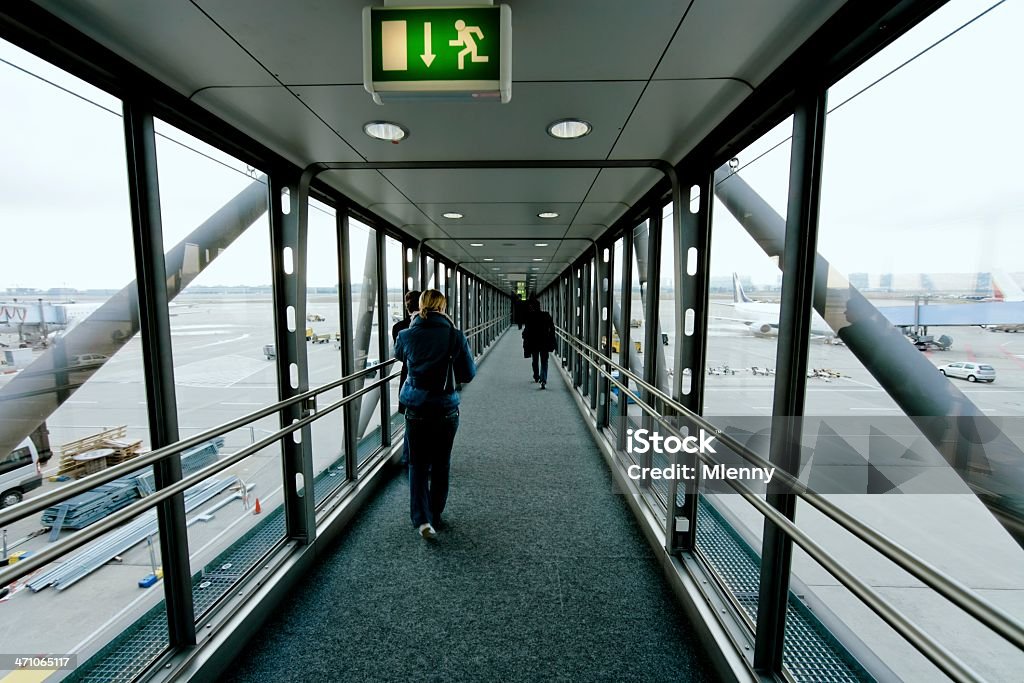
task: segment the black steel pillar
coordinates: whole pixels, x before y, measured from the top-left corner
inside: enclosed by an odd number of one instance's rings
[[[285,400],[309,390],[305,332],[306,308],[306,235],[300,233],[295,183],[289,183],[278,174],[271,174],[268,181],[269,189],[274,317],[278,400]],[[313,473],[311,446],[311,429],[308,425],[281,440],[284,501],[287,537],[307,544],[315,538],[315,515],[312,491]],[[294,404],[280,410],[280,426],[285,427],[309,415],[313,407]]]
[[[606,357],[611,358],[612,354],[611,346],[613,335],[613,322],[612,307],[613,294],[612,274],[615,268],[614,259],[614,250],[610,247],[606,247],[599,255],[597,270],[598,304],[598,338],[594,346],[600,350]],[[606,376],[600,373],[596,373],[596,392],[598,399],[598,410],[596,418],[597,429],[608,427],[610,418],[610,382]]]
[[[136,272],[139,324],[147,399],[147,409],[151,447],[156,450],[179,440],[168,304],[166,271],[163,242],[156,147],[152,115],[136,102],[124,100],[123,114]],[[196,634],[187,531],[183,494],[177,494],[157,506],[159,538],[164,578],[163,582],[171,647],[188,647],[196,644]],[[153,467],[156,489],[162,489],[183,479],[180,454],[161,461]]]
[[[816,89],[799,97],[794,117],[785,242],[781,267],[783,273],[770,451],[772,465],[798,476],[801,457],[800,444],[806,385],[806,373],[815,267],[818,213],[826,110],[824,89]],[[754,661],[755,670],[769,674],[781,672],[793,541],[766,518],[764,526]],[[767,502],[791,520],[795,517],[797,497],[772,484],[766,496]]]
[[[699,205],[695,214],[688,208],[681,218],[681,246],[683,265],[677,271],[676,296],[681,298],[681,305],[677,306],[676,343],[681,346],[681,362],[675,371],[674,398],[691,411],[702,415],[706,376],[706,366],[711,235],[713,196],[713,174],[709,171],[700,177],[696,184],[699,190]],[[674,533],[673,546],[678,550],[692,551],[695,545],[697,528],[698,479],[685,481],[685,499],[677,514],[688,521],[688,529]],[[684,369],[689,369],[689,391],[684,392]],[[688,312],[692,319],[692,328],[687,331],[686,320]],[[695,456],[684,464],[696,467],[697,461]],[[690,263],[690,248],[695,249],[695,263]]]
[[[632,305],[633,251],[633,241],[631,231],[627,231],[626,235],[622,238],[623,245],[622,254],[622,275],[618,326],[619,342],[620,349],[618,362],[625,370],[631,370],[629,347],[632,343],[630,321]],[[626,431],[629,427],[628,412],[628,401],[629,391],[624,391],[620,386],[619,390],[618,411],[617,417],[619,422],[617,449],[622,450],[626,449]],[[623,375],[620,379],[627,387],[631,386],[630,380]]]

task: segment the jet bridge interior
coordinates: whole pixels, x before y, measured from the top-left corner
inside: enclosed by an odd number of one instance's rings
[[[2,482],[0,597],[0,682],[38,674],[37,680],[520,680],[1013,681],[1024,664],[1024,430],[1019,425],[1024,366],[1005,331],[1021,323],[1018,301],[973,301],[1016,275],[1006,236],[1020,210],[970,185],[985,152],[1024,145],[987,79],[1012,78],[1012,59],[986,63],[956,82],[963,103],[893,116],[903,93],[922,102],[966,55],[981,60],[1024,15],[1011,1],[649,0],[644,2],[511,0],[510,97],[388,94],[379,105],[365,88],[363,2],[25,0],[0,7],[0,87],[8,91],[0,135],[10,162],[0,206],[9,271],[0,285],[0,449]],[[410,529],[392,326],[404,317],[406,293],[439,289],[481,368],[465,391],[453,462],[452,527],[428,543]],[[941,351],[920,351],[893,322],[893,313],[944,293],[940,305],[971,325]],[[531,381],[519,338],[528,299],[551,313],[558,334],[546,391]],[[433,22],[414,43],[425,66],[489,50],[486,33]],[[966,274],[926,234],[960,235],[974,219],[986,225]],[[990,373],[957,380],[940,364],[960,352]],[[912,156],[922,185],[884,175]],[[922,206],[956,201],[951,226]],[[429,7],[427,1],[383,2],[384,8]],[[18,476],[43,482],[22,492]],[[955,171],[956,188],[934,181]]]

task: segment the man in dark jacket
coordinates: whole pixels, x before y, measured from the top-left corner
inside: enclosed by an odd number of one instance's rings
[[[405,294],[404,300],[407,316],[393,325],[391,332],[393,342],[397,343],[398,336],[401,331],[409,328],[412,318],[419,310],[419,300],[421,292],[417,290],[411,290]],[[403,451],[399,463],[404,466],[408,465],[409,448],[408,441],[408,431],[406,430],[403,436]],[[400,375],[399,394],[407,378],[408,372],[407,367],[403,364]],[[405,406],[399,397],[398,412],[404,414]]]
[[[541,383],[541,389],[546,389],[548,366],[548,353],[556,349],[556,338],[554,324],[550,314],[541,310],[539,300],[532,297],[528,303],[528,311],[525,321],[525,328],[522,334],[523,338],[524,354],[532,358],[533,381]]]

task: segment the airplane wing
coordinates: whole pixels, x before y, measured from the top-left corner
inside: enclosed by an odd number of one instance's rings
[[[979,303],[949,304],[931,304],[919,306],[919,319],[915,321],[915,306],[879,306],[878,310],[895,326],[909,326],[917,324],[931,326],[968,326],[1006,324],[1024,324],[1024,302],[983,302]]]

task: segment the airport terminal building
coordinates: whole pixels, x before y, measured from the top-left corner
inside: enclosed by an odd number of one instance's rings
[[[1016,681],[1024,667],[1024,334],[1020,128],[1021,0],[642,0],[313,1],[233,0],[11,0],[0,8],[0,523],[0,682],[217,680],[690,681]],[[478,375],[460,389],[447,506],[435,535],[410,524],[409,448],[415,468],[440,446],[408,437],[399,332],[410,319],[408,292],[440,292],[446,317],[465,335]],[[535,347],[539,308],[552,316],[552,351]]]

